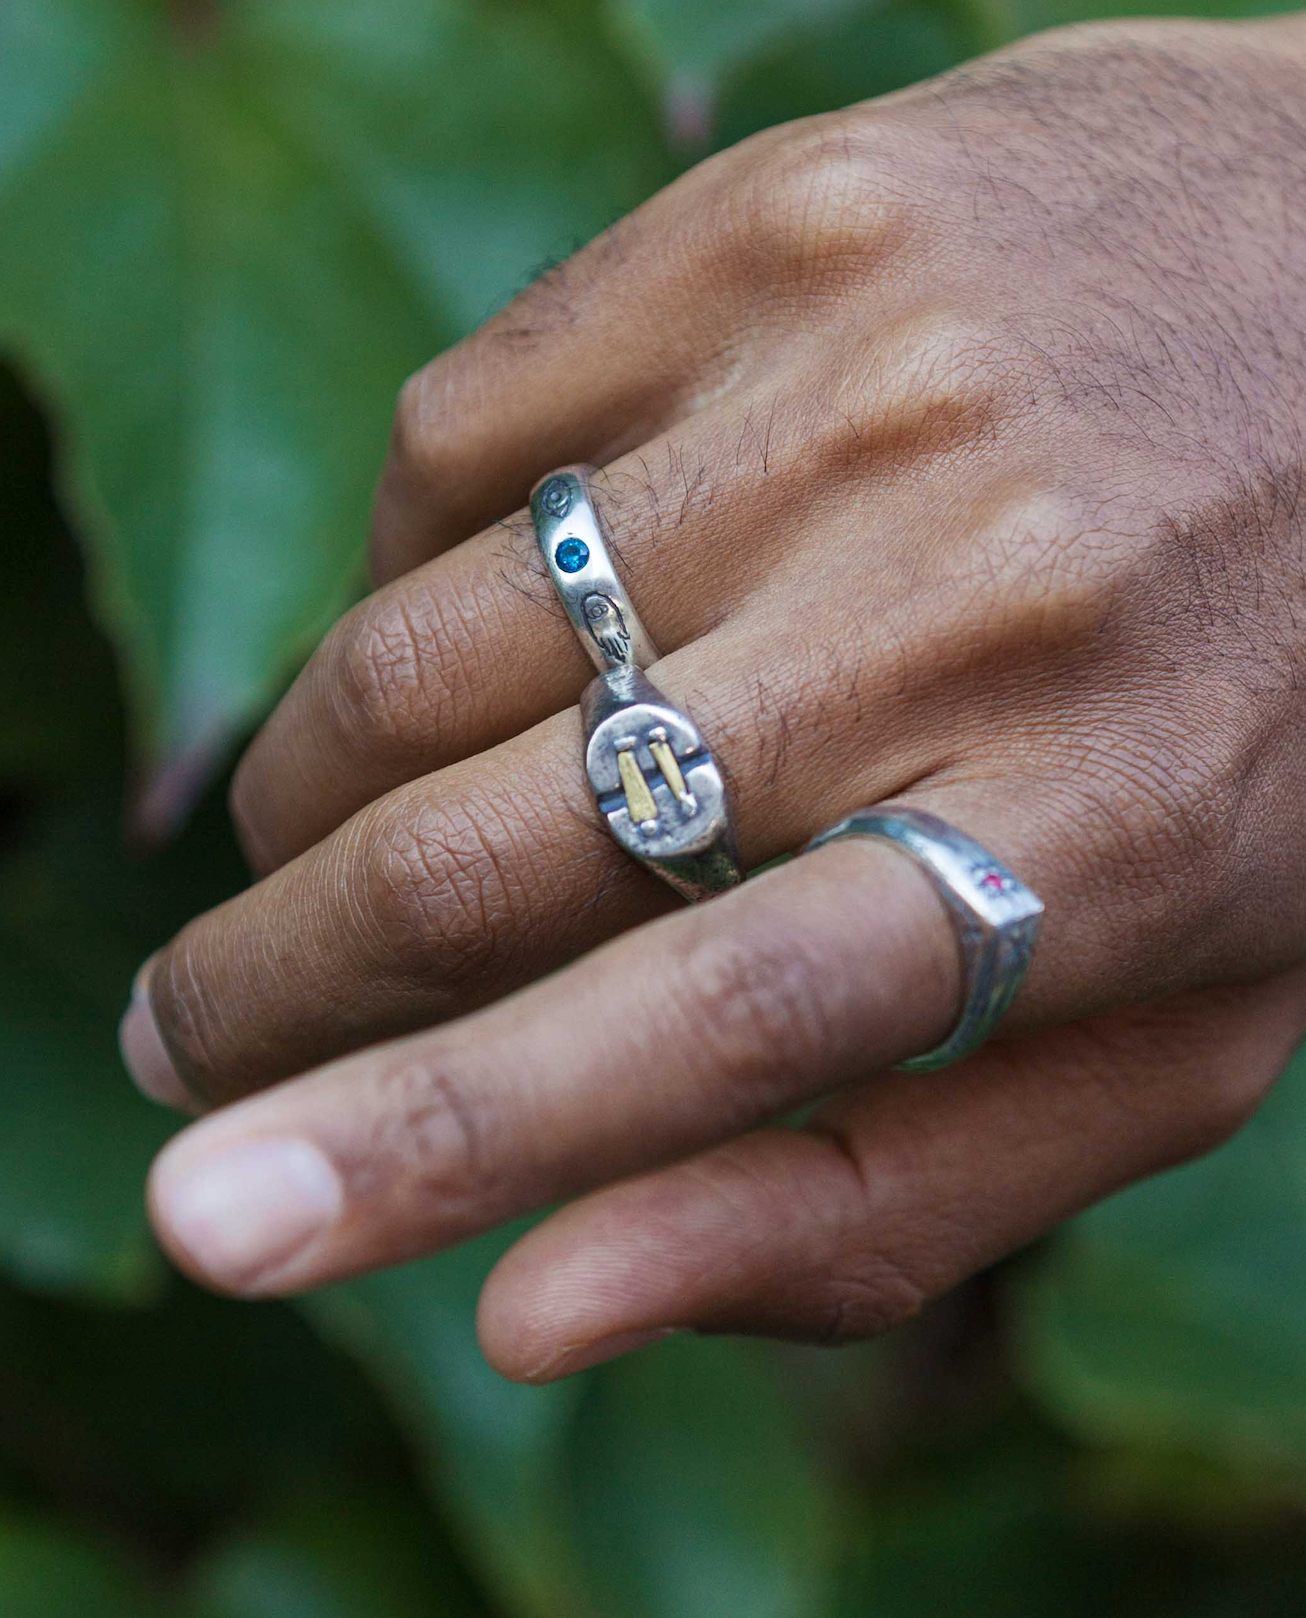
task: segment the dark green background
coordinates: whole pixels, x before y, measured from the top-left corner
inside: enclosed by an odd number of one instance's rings
[[[523,284],[701,154],[667,137],[670,105],[706,109],[712,143],[909,82],[1032,28],[1091,14],[1068,0],[117,0],[2,0],[0,35],[0,476],[5,567],[0,598],[0,1615],[4,1618],[417,1618],[882,1618],[1299,1615],[1306,1606],[1306,1064],[1286,1078],[1257,1122],[1216,1157],[1128,1192],[876,1346],[835,1353],[680,1340],[547,1391],[507,1386],[477,1356],[471,1308],[504,1235],[289,1306],[220,1304],[170,1277],[147,1239],[139,1191],[169,1121],[129,1091],[113,1034],[134,968],[177,924],[244,881],[224,822],[221,776],[235,746],[358,583],[368,500],[400,380]]]

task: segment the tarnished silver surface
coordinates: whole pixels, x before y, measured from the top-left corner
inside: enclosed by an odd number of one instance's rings
[[[980,1047],[993,1033],[1009,1007],[1026,975],[1043,913],[1043,903],[983,846],[934,815],[890,803],[858,811],[813,838],[804,853],[842,836],[867,837],[889,842],[920,864],[933,879],[952,916],[957,934],[963,973],[963,1008],[952,1034],[936,1048],[901,1064],[905,1070],[928,1071],[954,1064]]]
[[[618,575],[588,488],[591,468],[571,465],[554,471],[532,490],[531,512],[540,551],[563,606],[591,660],[600,672],[582,694],[581,709],[586,738],[585,768],[600,811],[617,843],[690,900],[701,900],[741,882],[743,875],[737,859],[724,779],[690,718],[676,709],[640,672],[659,657]]]
[[[616,842],[690,900],[701,901],[744,880],[736,850],[725,783],[691,718],[674,707],[637,668],[626,666],[606,671],[590,682],[580,701],[586,740],[585,768],[599,807]]]
[[[531,495],[531,513],[541,554],[561,601],[588,655],[600,671],[621,666],[647,667],[658,659],[658,651],[642,624],[620,580],[590,494],[589,481],[592,467],[570,466],[556,470],[537,484]]]

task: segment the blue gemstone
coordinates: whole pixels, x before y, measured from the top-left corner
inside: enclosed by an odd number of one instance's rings
[[[590,555],[588,547],[581,540],[570,538],[563,541],[555,550],[555,560],[559,568],[565,573],[574,573],[580,570],[587,564]]]

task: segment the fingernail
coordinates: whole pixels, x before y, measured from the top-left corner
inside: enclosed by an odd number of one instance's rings
[[[261,1290],[315,1239],[332,1229],[344,1207],[343,1185],[333,1164],[315,1145],[301,1138],[255,1140],[218,1152],[190,1168],[171,1171],[165,1166],[155,1201],[156,1220],[204,1277],[221,1288],[245,1292]]]
[[[571,1375],[636,1351],[675,1334],[679,1328],[668,1326],[618,1333],[583,1344],[569,1346],[553,1359],[531,1380],[548,1381]]]
[[[148,995],[149,976],[153,963],[152,957],[141,969],[133,986],[131,1002],[119,1025],[118,1039],[122,1060],[138,1089],[147,1097],[166,1106],[183,1110],[192,1110],[191,1098],[177,1073],[160,1036]]]

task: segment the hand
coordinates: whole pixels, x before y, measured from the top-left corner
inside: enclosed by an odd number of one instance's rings
[[[1144,24],[1058,33],[891,98],[771,131],[704,164],[543,280],[405,387],[377,505],[374,596],[338,624],[242,762],[234,809],[261,883],[186,929],[154,961],[124,1030],[128,1054],[154,1093],[215,1111],[165,1150],[151,1181],[154,1222],[176,1260],[207,1284],[247,1294],[294,1291],[452,1243],[524,1209],[575,1199],[512,1249],[488,1283],[480,1323],[486,1355],[509,1376],[546,1380],[678,1326],[836,1340],[871,1333],[1116,1186],[1216,1145],[1250,1115],[1306,1026],[1306,653],[1302,433],[1306,420],[1306,31],[1285,20],[1255,25]],[[892,849],[845,841],[791,862],[690,911],[608,840],[584,782],[576,701],[590,671],[538,565],[521,504],[537,476],[574,459],[602,463],[599,494],[635,603],[665,655],[651,677],[695,718],[731,777],[746,863],[770,861],[853,808],[894,797],[941,815],[998,852],[1047,904],[1033,970],[999,1041],[944,1075],[890,1071],[952,1027],[961,990],[954,938],[929,880]],[[766,1126],[826,1097],[801,1130]]]

